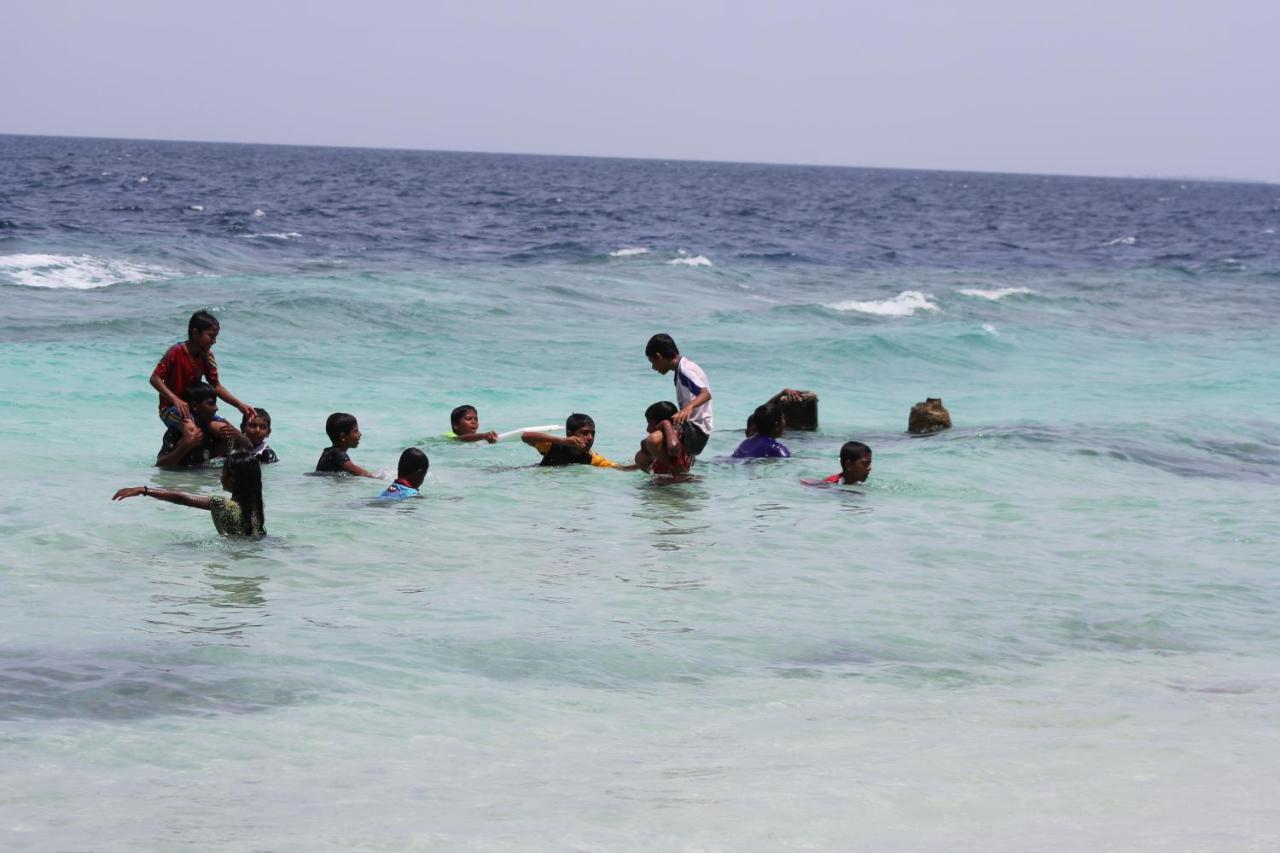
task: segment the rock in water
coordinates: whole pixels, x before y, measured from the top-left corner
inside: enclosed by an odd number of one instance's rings
[[[910,410],[908,426],[908,433],[920,435],[927,434],[950,428],[952,424],[950,414],[943,404],[941,398],[928,398],[924,401],[916,404]]]
[[[803,392],[792,397],[784,397],[779,402],[784,414],[787,430],[814,431],[818,429],[818,396],[812,392]]]

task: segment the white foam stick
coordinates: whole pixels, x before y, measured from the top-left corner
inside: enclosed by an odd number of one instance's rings
[[[535,426],[531,426],[497,434],[497,441],[503,441],[518,436],[525,432],[554,432],[562,430],[563,425],[554,425]]]

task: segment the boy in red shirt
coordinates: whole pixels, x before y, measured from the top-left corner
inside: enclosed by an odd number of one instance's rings
[[[220,330],[219,322],[209,312],[202,310],[194,313],[189,320],[187,341],[173,345],[156,366],[150,377],[150,383],[159,393],[160,418],[167,428],[190,434],[200,429],[192,419],[190,408],[183,395],[187,387],[202,379],[206,380],[219,398],[234,406],[249,418],[255,416],[254,408],[242,402],[220,383],[217,366],[212,350]]]

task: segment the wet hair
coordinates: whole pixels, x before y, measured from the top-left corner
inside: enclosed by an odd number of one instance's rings
[[[216,399],[217,395],[215,389],[208,384],[202,381],[197,381],[187,386],[183,393],[183,397],[186,402],[190,404],[197,404],[210,399]]]
[[[351,431],[357,424],[357,419],[351,414],[340,412],[335,412],[326,419],[325,430],[330,440],[336,446],[341,436]]]
[[[469,412],[478,412],[474,406],[468,405],[460,405],[452,410],[450,417],[450,422],[451,426],[456,427],[462,418]]]
[[[656,423],[664,420],[668,420],[678,412],[678,408],[674,404],[669,401],[663,400],[651,404],[645,411],[645,418],[648,423]]]
[[[872,456],[872,449],[867,445],[861,442],[855,441],[849,441],[842,445],[840,452],[840,459],[841,463],[848,461],[855,461],[862,458]]]
[[[406,478],[420,474],[425,475],[429,468],[429,459],[423,451],[417,448],[411,447],[403,451],[399,459],[397,477]]]
[[[594,420],[588,415],[580,413],[573,413],[566,419],[566,435],[571,436],[584,426],[595,426]]]
[[[203,332],[211,328],[219,328],[221,323],[208,311],[203,309],[193,313],[189,319],[188,326],[188,336],[190,337],[200,332]]]
[[[757,435],[773,437],[777,431],[783,419],[783,413],[780,407],[772,403],[766,403],[756,408],[753,415]]]
[[[229,490],[233,499],[241,508],[241,535],[249,536],[264,535],[266,531],[262,493],[261,467],[259,461],[249,453],[244,451],[234,451],[226,457],[223,469],[230,482]]]
[[[657,355],[667,358],[672,358],[679,355],[679,351],[677,346],[671,336],[664,333],[660,333],[652,336],[646,345],[645,352],[646,356],[651,357]]]
[[[263,421],[270,430],[271,427],[271,417],[267,410],[260,408],[255,408],[252,418]],[[241,423],[241,431],[243,431],[251,419],[250,415],[243,415]]]
[[[746,421],[746,424],[744,432],[748,438],[759,433],[755,412],[749,415]]]

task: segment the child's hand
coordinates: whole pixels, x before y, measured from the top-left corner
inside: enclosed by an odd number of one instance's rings
[[[494,431],[490,431],[483,434],[483,439],[489,443],[492,444],[496,443],[498,439],[498,434]]]
[[[185,400],[179,399],[173,404],[183,422],[191,422],[192,420],[189,404]]]
[[[223,421],[214,421],[210,426],[212,431],[218,436],[224,439],[231,440],[235,439],[239,433],[230,423]]]
[[[691,410],[687,407],[681,409],[674,415],[670,419],[672,423],[678,425],[684,423],[691,415]]]
[[[569,436],[564,440],[564,444],[580,450],[585,450],[588,446],[588,439],[583,436],[578,436]]]
[[[116,501],[144,494],[145,487],[127,487],[119,490],[113,495],[112,500]]]
[[[247,418],[251,420],[256,417],[256,410],[254,407],[247,404],[241,404],[238,408],[241,413]]]

